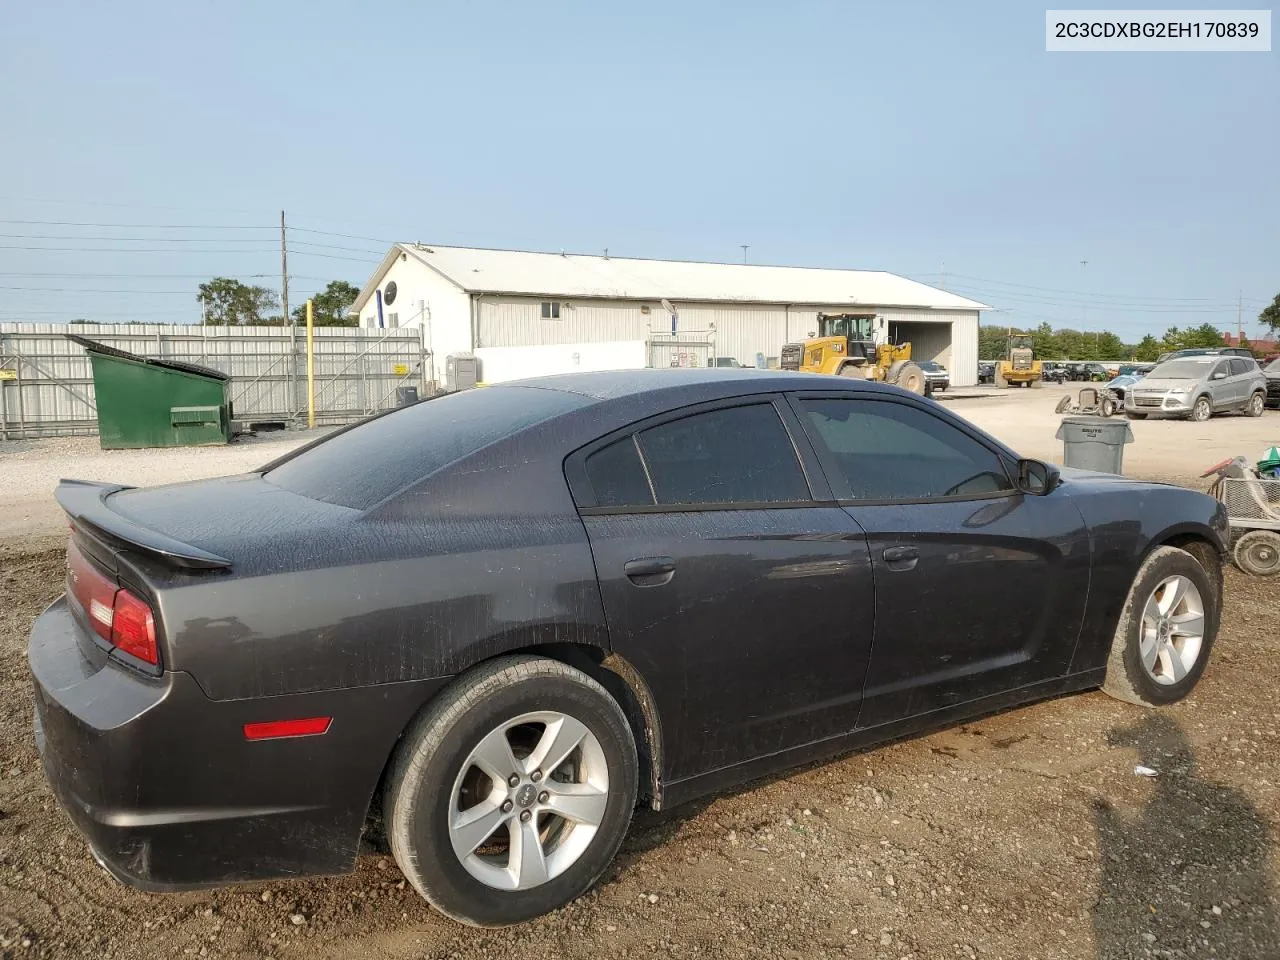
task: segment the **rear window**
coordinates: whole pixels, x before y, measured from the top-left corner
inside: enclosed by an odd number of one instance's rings
[[[284,489],[317,500],[358,509],[367,509],[445,466],[521,430],[580,407],[591,402],[578,395],[559,391],[521,387],[487,387],[447,394],[377,418],[337,434],[268,471],[263,478]]]

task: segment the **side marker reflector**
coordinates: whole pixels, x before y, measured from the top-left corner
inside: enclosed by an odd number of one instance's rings
[[[331,723],[331,717],[315,717],[308,718],[250,723],[243,725],[244,738],[251,741],[258,740],[313,736],[326,733]]]

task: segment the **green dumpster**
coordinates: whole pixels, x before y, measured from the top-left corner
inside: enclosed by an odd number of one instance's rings
[[[67,334],[68,339],[86,348],[92,365],[101,448],[110,449],[222,444],[230,441],[232,416],[228,374],[193,364],[135,355],[77,335]]]

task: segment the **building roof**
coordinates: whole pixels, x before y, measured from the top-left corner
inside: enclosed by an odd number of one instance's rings
[[[557,298],[596,298],[684,302],[739,302],[746,303],[890,306],[945,310],[987,310],[989,306],[891,273],[877,271],[657,260],[410,244],[393,245],[350,309],[357,313],[373,295],[382,278],[402,253],[418,260],[466,292],[474,294],[500,294]]]

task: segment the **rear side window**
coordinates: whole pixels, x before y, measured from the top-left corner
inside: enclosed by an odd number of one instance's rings
[[[1230,371],[1231,375],[1242,375],[1251,372],[1256,365],[1253,360],[1238,357],[1231,359],[1230,363],[1231,367]]]
[[[611,507],[650,505],[654,503],[652,492],[633,436],[628,436],[592,454],[586,459],[585,469],[598,506]]]
[[[512,434],[592,402],[584,397],[566,392],[513,386],[480,388],[443,395],[369,421],[335,435],[264,473],[264,480],[314,500],[365,510],[443,467]]]
[[[638,441],[658,505],[678,505],[720,503],[764,503],[806,501],[811,495],[792,442],[775,408],[767,403],[713,410],[649,428],[638,434]]]
[[[852,500],[925,500],[949,497],[984,497],[1013,489],[1002,461],[994,452],[951,424],[926,411],[902,404],[880,401],[834,399],[806,399],[801,401],[814,442],[826,448],[839,473],[833,482],[844,480]]]

